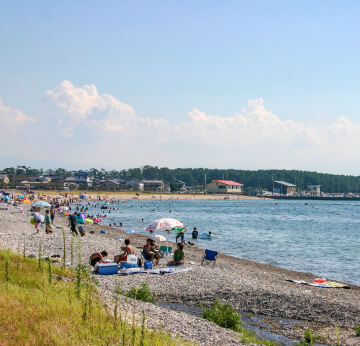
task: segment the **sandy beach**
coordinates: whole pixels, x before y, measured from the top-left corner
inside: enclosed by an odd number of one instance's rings
[[[117,275],[105,276],[95,275],[99,283],[99,287],[108,304],[112,304],[115,290],[119,286],[124,293],[131,288],[145,282],[160,302],[179,303],[192,306],[209,305],[216,299],[234,306],[238,312],[242,312],[303,321],[302,323],[282,327],[281,323],[273,323],[268,329],[295,339],[302,339],[305,329],[311,329],[314,335],[321,335],[322,340],[316,343],[327,345],[337,345],[336,325],[340,331],[341,345],[359,345],[359,340],[352,328],[360,323],[360,287],[350,285],[351,289],[313,287],[289,282],[284,279],[303,280],[309,282],[313,281],[315,275],[287,270],[264,264],[220,254],[215,267],[200,265],[204,253],[203,249],[185,247],[186,261],[184,267],[192,267],[191,271],[170,275],[139,274],[124,276]],[[161,326],[172,334],[203,345],[227,344],[241,344],[236,333],[217,326],[207,321],[180,311],[175,311],[159,307],[152,304],[129,300],[128,309],[140,315],[144,308],[147,318],[147,326],[152,327]],[[25,251],[26,255],[38,254],[40,241],[44,257],[63,253],[63,242],[61,229],[55,228],[53,234],[47,236],[43,227],[38,235],[29,221],[31,217],[26,206],[14,207],[10,205],[9,210],[0,210],[0,246],[21,252]],[[137,234],[125,234],[126,231],[99,225],[86,225],[86,236],[81,238],[81,262],[87,264],[90,253],[107,249],[110,258],[119,253],[125,238],[130,238],[138,257],[147,237]],[[67,218],[57,216],[54,224],[64,227],[66,236],[66,263],[70,260],[70,235]],[[135,195],[111,195],[111,198],[128,199]],[[184,195],[166,195],[166,198],[186,197]],[[166,267],[166,260],[163,259],[158,267]],[[224,196],[209,196],[216,198],[224,198]],[[174,243],[169,242],[169,246],[175,247]]]

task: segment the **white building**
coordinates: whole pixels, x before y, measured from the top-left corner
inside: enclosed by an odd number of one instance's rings
[[[320,191],[321,185],[308,185],[308,195],[311,197],[320,197],[321,195],[321,189]]]
[[[243,184],[238,183],[234,181],[224,180],[213,180],[213,181],[207,184],[206,187],[208,193],[224,193],[226,194],[231,193],[235,193],[239,194],[242,193],[243,189]]]

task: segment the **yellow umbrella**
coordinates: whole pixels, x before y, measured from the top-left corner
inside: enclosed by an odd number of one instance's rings
[[[31,203],[31,201],[27,200],[23,200],[22,203]]]
[[[85,222],[92,223],[94,223],[94,221],[90,219],[85,219]]]

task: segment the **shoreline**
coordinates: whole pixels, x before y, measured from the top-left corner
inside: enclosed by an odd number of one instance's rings
[[[122,277],[117,275],[107,276],[96,275],[101,289],[105,297],[111,298],[117,286],[121,281],[121,288],[125,291],[146,282],[152,292],[157,294],[159,300],[163,302],[188,304],[198,306],[202,304],[209,305],[216,299],[232,305],[239,311],[313,322],[318,334],[331,335],[326,344],[332,344],[332,340],[336,341],[335,324],[341,329],[342,345],[355,345],[359,342],[351,328],[360,323],[360,286],[351,285],[349,290],[335,288],[321,288],[301,285],[285,281],[286,278],[298,280],[311,281],[316,277],[312,274],[293,271],[219,253],[215,267],[199,266],[204,253],[203,249],[185,247],[186,260],[185,267],[191,266],[193,270],[187,272],[165,276],[161,275],[139,274]],[[19,209],[10,206],[8,211],[0,211],[0,246],[22,252],[23,237],[22,230],[24,230],[26,245],[26,254],[38,254],[39,241],[41,240],[44,255],[63,254],[61,230],[55,228],[53,235],[46,235],[43,228],[37,235],[29,222],[30,218],[27,212],[19,213]],[[140,234],[125,234],[125,231],[102,225],[86,225],[87,236],[81,238],[82,248],[82,262],[86,264],[90,253],[106,249],[110,254],[109,259],[120,251],[123,242],[116,239],[129,237],[138,255],[146,237]],[[180,327],[174,328],[169,321],[180,313],[134,301],[138,312],[145,305],[150,314],[158,319],[155,324],[160,322],[167,326],[174,334],[179,333],[190,340],[203,343],[203,333],[213,333],[214,343],[205,343],[210,345],[218,342],[216,335],[220,335],[229,341],[224,344],[231,344],[233,333],[218,327],[213,330],[208,325],[200,334],[195,330],[196,326],[186,327],[186,334],[181,334]],[[283,328],[280,333],[300,340],[303,336],[304,327],[297,328]],[[70,237],[66,218],[56,217],[55,224],[65,227],[67,247],[67,258],[70,259]],[[174,247],[174,243],[169,241],[168,246]],[[92,229],[96,234],[89,234]],[[101,229],[107,233],[100,234]],[[187,328],[191,328],[190,336]],[[196,325],[200,323],[197,318]],[[187,316],[186,321],[191,317]]]

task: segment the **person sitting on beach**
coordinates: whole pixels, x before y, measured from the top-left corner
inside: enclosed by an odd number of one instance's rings
[[[185,255],[183,249],[183,245],[182,243],[178,243],[177,246],[177,250],[175,250],[174,255],[174,260],[169,262],[168,263],[169,267],[170,266],[180,265],[184,263],[184,257]]]
[[[155,253],[156,249],[157,251],[155,244],[153,240],[149,238],[146,242],[146,245],[144,245],[143,249],[145,260],[153,262],[154,258],[156,258],[156,265],[158,265],[160,258],[161,257],[159,252]]]
[[[133,248],[130,244],[130,239],[125,239],[125,245],[126,245],[123,253],[114,257],[114,261],[115,263],[119,263],[121,261],[127,261],[127,255],[134,255],[135,253],[134,249]]]
[[[93,253],[90,257],[90,265],[94,267],[96,264],[97,263],[106,263],[104,259],[104,257],[106,257],[108,256],[108,252],[105,250],[101,252],[99,252]]]

